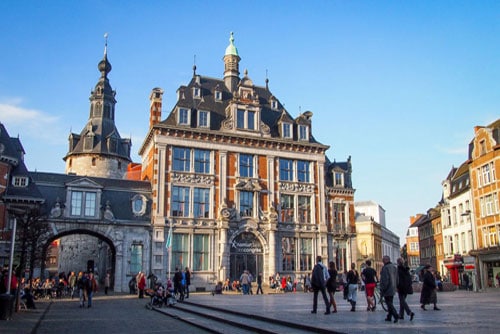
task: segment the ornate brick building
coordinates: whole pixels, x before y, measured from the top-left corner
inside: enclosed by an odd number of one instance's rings
[[[329,146],[320,143],[313,137],[313,112],[307,111],[294,118],[271,91],[267,79],[265,86],[256,86],[245,71],[242,79],[239,72],[240,57],[232,35],[224,56],[224,77],[219,79],[198,75],[194,66],[192,79],[187,86],[180,86],[177,91],[177,101],[166,118],[162,120],[163,89],[153,88],[150,99],[150,130],[139,153],[142,157],[142,179],[151,181],[152,188],[152,220],[153,224],[152,253],[152,271],[162,277],[175,267],[189,267],[195,272],[193,285],[200,286],[230,277],[237,279],[245,268],[255,274],[261,273],[266,277],[277,273],[299,277],[311,271],[317,254],[336,262],[341,270],[347,267],[354,230],[354,191],[351,178],[351,161],[339,163],[330,161],[325,154]],[[163,247],[170,227],[173,232],[171,254]]]

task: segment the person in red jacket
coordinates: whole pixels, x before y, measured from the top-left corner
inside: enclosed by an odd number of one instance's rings
[[[140,272],[139,275],[138,284],[137,282],[139,293],[139,298],[144,298],[144,291],[146,287],[146,278],[144,273]]]

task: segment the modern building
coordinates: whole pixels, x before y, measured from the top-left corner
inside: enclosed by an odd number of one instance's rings
[[[272,93],[267,78],[264,86],[255,85],[247,71],[240,77],[240,58],[232,33],[223,58],[224,70],[222,79],[199,75],[194,67],[191,82],[178,88],[176,100],[169,114],[163,119],[163,89],[153,88],[150,98],[150,129],[139,151],[142,158],[142,180],[150,180],[152,189],[152,236],[153,254],[152,271],[158,276],[164,277],[176,267],[188,267],[194,272],[192,285],[201,289],[226,278],[238,279],[245,268],[255,275],[261,273],[266,277],[278,273],[299,278],[311,271],[317,255],[322,255],[325,260],[336,261],[340,270],[344,270],[352,258],[355,234],[354,223],[354,193],[351,176],[351,161],[340,163],[332,162],[325,156],[329,146],[318,142],[313,135],[313,112],[307,111],[293,117],[277,97]],[[172,244],[169,253],[164,248],[169,231],[172,231]]]
[[[478,261],[478,273],[480,288],[499,287],[500,283],[500,209],[499,199],[500,179],[498,175],[500,168],[500,118],[494,122],[486,126],[475,126],[474,131],[474,137],[469,146],[469,152],[468,161],[473,202],[470,209],[475,223],[475,230],[473,234],[476,238],[477,246],[470,254],[476,256]]]
[[[385,225],[385,209],[380,205],[373,201],[362,201],[360,202],[355,202],[356,222],[356,242],[358,246],[357,259],[357,263],[361,266],[365,259],[370,259],[374,268],[379,269],[383,266],[382,257],[386,255],[390,257],[394,264],[401,254],[400,249],[400,241],[398,236],[388,229]]]

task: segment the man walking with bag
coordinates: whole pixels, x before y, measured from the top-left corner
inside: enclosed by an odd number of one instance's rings
[[[383,261],[384,265],[381,271],[380,289],[381,297],[383,296],[385,301],[388,308],[388,313],[385,321],[391,321],[391,317],[395,318],[394,319],[394,323],[397,323],[399,319],[399,315],[393,304],[394,295],[395,295],[398,283],[398,276],[397,267],[391,263],[389,256],[384,256]]]
[[[317,313],[317,303],[318,295],[319,291],[321,291],[324,301],[326,308],[325,314],[330,314],[330,303],[327,296],[326,291],[326,283],[329,278],[328,269],[322,263],[322,257],[317,255],[317,263],[314,267],[312,272],[311,283],[313,290],[313,310],[310,312],[314,314]]]

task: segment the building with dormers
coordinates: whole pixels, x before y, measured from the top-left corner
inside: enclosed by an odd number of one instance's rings
[[[313,113],[308,111],[293,117],[271,91],[267,79],[265,86],[255,85],[245,69],[242,79],[239,68],[241,60],[232,35],[223,58],[224,70],[222,80],[199,75],[193,67],[193,76],[189,83],[178,88],[175,104],[167,116],[162,119],[163,89],[153,88],[150,98],[150,129],[139,152],[142,158],[142,180],[150,180],[152,189],[152,272],[161,277],[178,267],[189,267],[194,273],[192,283],[195,287],[209,286],[228,277],[238,279],[245,268],[255,275],[261,272],[265,278],[276,273],[301,277],[311,271],[317,254],[336,262],[341,271],[348,267],[354,233],[354,191],[352,187],[350,158],[346,163],[330,162],[325,154],[329,146],[320,143],[313,137]],[[170,229],[172,233],[171,253],[164,246]]]
[[[468,266],[464,264],[464,257],[470,256],[470,252],[474,249],[475,240],[474,235],[474,216],[472,204],[472,194],[470,186],[469,170],[468,163],[464,162],[459,168],[452,167],[446,179],[442,182],[443,190],[443,198],[441,202],[442,229],[443,233],[444,263],[443,274],[449,277],[451,282],[455,285],[462,285],[462,276],[466,270],[472,277],[472,281],[475,281],[475,275],[474,266]]]
[[[19,138],[10,137],[4,124],[0,123],[0,269],[7,265],[11,254],[12,240],[12,235],[14,228],[16,216],[20,216],[27,210],[37,208],[44,203],[44,199],[30,176],[24,161],[25,152],[23,147]]]
[[[500,286],[500,250],[500,207],[499,200],[500,178],[498,174],[500,167],[500,118],[487,126],[475,126],[474,131],[474,137],[469,146],[469,152],[468,161],[473,202],[471,207],[475,224],[476,247],[471,253],[477,257],[478,265],[477,270],[481,289]]]

